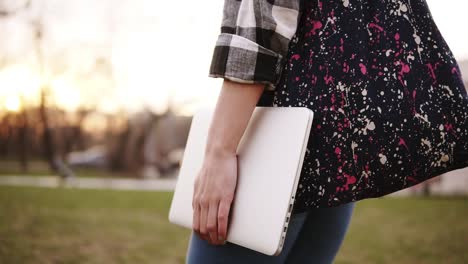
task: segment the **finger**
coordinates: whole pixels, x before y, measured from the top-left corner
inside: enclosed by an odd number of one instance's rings
[[[200,207],[198,202],[194,202],[193,205],[194,210],[193,213],[193,224],[192,222],[193,230],[197,233],[201,232],[200,231]]]
[[[202,198],[201,202],[200,203],[200,234],[202,237],[202,238],[206,240],[208,233],[207,235],[207,230],[206,226],[207,222],[207,217],[208,209],[207,202]]]
[[[196,176],[194,181],[192,197],[192,206],[193,212],[192,227],[195,232],[198,232],[199,222],[198,220],[199,216],[199,210],[197,213],[198,207],[198,198],[197,185],[198,187],[197,180],[198,176]]]
[[[218,236],[221,237],[217,240],[221,240],[224,241],[227,239],[227,235],[228,223],[231,205],[233,200],[229,198],[225,198],[220,201],[218,209]]]
[[[217,219],[219,200],[217,199],[210,203],[207,218],[207,231],[209,235],[210,242],[213,244],[218,244],[217,231]]]
[[[192,203],[193,215],[192,226],[193,230],[197,233],[199,233],[200,223],[200,216],[199,197],[197,180],[198,176],[195,180],[195,182],[193,188]]]

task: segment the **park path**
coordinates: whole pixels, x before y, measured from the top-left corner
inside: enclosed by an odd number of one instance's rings
[[[34,176],[12,175],[10,176],[0,176],[0,185],[30,186],[45,187],[60,187],[58,186],[75,188],[94,189],[107,189],[126,190],[173,191],[176,184],[176,178],[150,179],[137,179],[115,178],[102,178],[80,177],[76,177],[64,180],[57,176]]]

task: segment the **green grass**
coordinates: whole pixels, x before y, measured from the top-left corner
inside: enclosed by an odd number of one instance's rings
[[[0,175],[21,175],[26,174],[31,176],[44,175],[50,175],[51,173],[48,166],[47,162],[39,160],[35,160],[31,161],[28,162],[28,169],[27,173],[25,173],[21,170],[21,166],[19,162],[15,160],[1,160],[0,163]]]
[[[22,187],[8,187],[0,186],[0,263],[157,263],[182,263],[189,233],[188,229],[183,229],[168,223],[167,216],[172,193],[168,192],[106,191],[70,189],[49,189]]]
[[[190,230],[168,223],[167,218],[172,192],[151,192],[65,189],[61,188],[54,189],[27,187],[10,187],[0,186],[0,263],[184,263]],[[363,200],[357,204],[350,228],[336,262],[340,264],[355,263],[399,263],[403,264],[434,263],[468,263],[467,247],[468,243],[468,198],[384,198]]]
[[[368,263],[379,264],[383,263],[416,264],[423,263],[430,264],[468,263],[468,198],[457,197],[451,198],[385,198],[379,199],[369,199],[363,200],[358,203],[348,232],[336,263]]]

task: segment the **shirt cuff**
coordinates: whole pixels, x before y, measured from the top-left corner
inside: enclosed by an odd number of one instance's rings
[[[222,78],[241,83],[265,83],[265,90],[275,90],[279,80],[283,66],[283,58],[280,54],[265,48],[253,41],[241,36],[222,32],[219,36],[214,49],[209,72],[209,77]]]

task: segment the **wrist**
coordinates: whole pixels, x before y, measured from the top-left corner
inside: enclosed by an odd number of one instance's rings
[[[234,147],[224,146],[226,145],[212,144],[208,144],[205,150],[205,156],[208,157],[224,157],[235,156],[236,154],[236,150]]]

